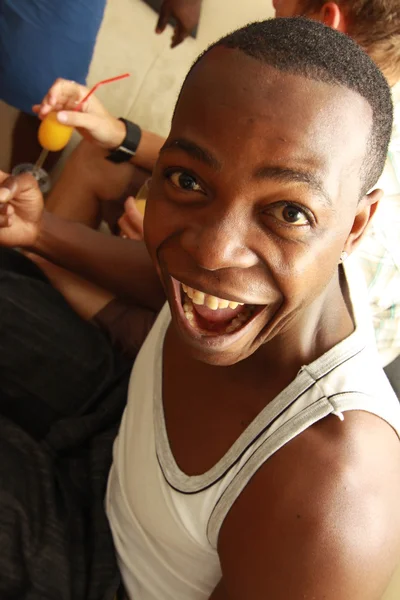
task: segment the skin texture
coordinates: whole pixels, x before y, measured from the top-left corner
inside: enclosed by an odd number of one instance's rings
[[[80,113],[73,110],[76,106],[88,93],[88,88],[68,80],[58,79],[51,87],[40,105],[32,107],[41,120],[52,111],[57,111],[59,120],[77,129],[84,139],[71,154],[61,175],[46,200],[46,208],[55,215],[93,227],[97,228],[103,218],[113,227],[123,211],[122,204],[128,193],[136,193],[150,174],[164,139],[150,132],[143,131],[137,151],[131,162],[117,165],[104,159],[111,150],[121,145],[126,134],[125,125],[109,113],[93,94],[84,104]]]
[[[203,291],[247,302],[268,303],[270,307],[247,337],[220,352],[183,331],[176,313],[165,340],[163,398],[170,445],[179,467],[187,474],[200,474],[213,467],[263,407],[292,380],[301,365],[319,355],[353,330],[336,270],[341,250],[351,252],[363,233],[379,193],[359,200],[359,173],[372,116],[362,100],[345,91],[279,74],[240,54],[219,49],[202,62],[189,81],[180,100],[170,134],[155,171],[145,218],[145,234],[148,246],[169,292],[169,274]],[[398,559],[399,522],[394,499],[399,491],[399,442],[386,424],[371,416],[357,413],[346,417],[346,426],[332,417],[310,429],[262,467],[232,508],[221,530],[218,547],[224,576],[211,600],[311,598],[378,600]],[[329,207],[307,184],[254,176],[263,167],[296,168],[318,174],[333,203]],[[295,232],[282,224],[281,199],[297,202],[314,213],[318,225]],[[193,191],[179,189],[178,171],[191,174]],[[199,147],[220,162],[219,168],[203,163]],[[175,141],[184,139],[197,147],[196,153],[186,142],[186,150]],[[358,127],[351,129],[348,122],[359,119]],[[190,401],[183,391],[190,389]]]
[[[301,366],[311,361],[353,332],[353,323],[348,309],[346,285],[338,267],[341,251],[352,252],[361,239],[381,195],[377,191],[359,199],[361,167],[372,121],[370,107],[362,98],[348,90],[281,73],[237,51],[217,48],[201,61],[190,76],[179,101],[170,133],[154,172],[144,223],[147,247],[167,293],[173,317],[164,342],[163,401],[170,446],[178,466],[189,475],[204,473],[223,456],[262,408],[292,381]],[[305,600],[379,600],[399,557],[400,522],[398,509],[400,461],[398,440],[388,424],[371,415],[354,411],[342,423],[335,417],[327,418],[299,436],[261,467],[232,507],[221,529],[218,547],[223,576],[211,600]],[[30,179],[4,180],[0,198],[13,209],[0,231],[0,244],[32,244],[36,250],[51,257],[57,252],[66,267],[100,273],[88,257],[103,239],[102,262],[112,257],[119,266],[114,283],[121,274],[142,283],[135,297],[143,307],[156,300],[150,270],[138,242],[100,238],[91,230],[84,258],[77,251],[78,225],[57,222],[53,216],[41,217],[40,197]],[[213,342],[183,326],[170,275],[198,289],[226,298],[266,306],[255,320],[237,336]]]
[[[51,88],[41,104],[33,108],[41,118],[51,110],[63,111],[67,124],[77,127],[85,139],[96,144],[95,146],[84,141],[73,153],[47,202],[48,210],[64,218],[84,223],[92,227],[97,227],[104,214],[102,208],[103,202],[118,201],[129,185],[131,179],[137,175],[132,165],[104,165],[105,152],[99,148],[111,149],[119,145],[125,134],[120,122],[109,114],[93,95],[81,113],[71,112],[77,102],[85,96],[88,89],[73,82],[59,79]],[[149,132],[144,132],[137,153],[132,162],[135,166],[150,172],[154,166],[164,139]],[[348,32],[347,16],[336,2],[326,2],[319,11],[306,15],[344,33]],[[274,0],[276,16],[287,17],[304,14],[304,4],[298,0]],[[186,0],[182,0],[179,10],[193,10],[197,0],[191,6]],[[172,8],[165,2],[163,11],[168,9],[168,18]],[[115,210],[121,214],[121,206]]]
[[[105,165],[104,160],[105,153],[100,147],[110,149],[120,145],[125,133],[120,121],[112,117],[93,95],[81,113],[71,112],[76,102],[83,98],[88,91],[85,87],[59,78],[51,88],[41,104],[33,108],[41,118],[51,110],[62,111],[67,124],[77,127],[85,139],[73,153],[49,197],[46,205],[49,210],[58,216],[83,223],[96,228],[103,217],[110,221],[108,213],[113,212],[118,216],[122,213],[120,203],[104,212],[104,203],[120,200],[121,196],[128,188],[132,179],[140,177],[139,168],[148,172],[152,171],[164,140],[150,132],[143,132],[142,139],[132,165]],[[348,31],[347,16],[336,2],[326,2],[319,11],[306,15],[344,33]],[[304,14],[304,4],[298,0],[274,0],[276,16],[287,17]],[[190,5],[186,0],[182,0],[179,10],[190,10],[191,15],[195,8],[196,0]],[[169,7],[167,17],[167,21],[173,8]],[[168,10],[167,1],[162,9]],[[134,193],[131,188],[128,193]]]
[[[181,338],[191,347],[197,359],[214,364],[232,364],[248,356],[268,340],[268,356],[284,352],[286,361],[291,359],[292,337],[300,338],[303,358],[310,359],[308,347],[313,347],[319,355],[326,346],[320,315],[331,312],[326,309],[334,302],[338,325],[330,322],[326,329],[342,336],[350,333],[352,327],[339,285],[337,266],[343,249],[350,254],[365,229],[377,198],[374,194],[358,202],[360,187],[358,173],[363,160],[371,121],[370,109],[356,94],[291,76],[283,77],[272,72],[259,83],[260,89],[236,84],[237,70],[236,60],[245,63],[250,77],[259,78],[259,64],[252,59],[218,48],[195,69],[196,75],[181,97],[169,137],[162,151],[153,176],[145,219],[145,236],[150,253],[159,271],[170,301]],[[187,285],[222,298],[266,307],[238,342],[223,341],[216,351],[210,338],[195,339],[185,327],[186,320],[179,316],[172,290],[171,276]],[[300,214],[303,224],[290,226],[282,217],[285,202],[291,202],[304,210]],[[178,179],[181,172],[193,175],[193,191],[180,189]],[[213,167],[194,157],[199,153],[212,155]],[[230,69],[220,87],[213,83],[221,74],[220,68]],[[342,110],[341,102],[354,106],[354,112]],[[313,188],[300,180],[317,179]],[[361,132],[357,139],[353,134],[355,121]],[[225,126],[227,117],[236,125],[230,129]],[[321,343],[314,347],[316,329]],[[330,346],[334,341],[331,333],[327,333]],[[203,150],[184,150],[191,145]],[[299,346],[293,352],[298,357]]]
[[[42,270],[53,285],[67,300],[75,311],[85,320],[90,320],[108,304],[114,299],[113,295],[109,292],[54,264],[34,254],[28,252],[24,254],[37,265]]]
[[[282,17],[305,16],[314,19],[336,30],[346,33],[348,28],[348,20],[346,15],[339,5],[334,2],[326,2],[318,11],[307,11],[307,2],[296,0],[273,0],[273,5],[275,9],[275,17]]]
[[[166,300],[158,277],[143,242],[120,238],[92,230],[82,224],[67,221],[43,210],[43,199],[34,178],[28,175],[16,177],[0,172],[0,245],[8,247],[24,247],[50,261],[110,291],[116,297],[158,312]]]
[[[273,0],[272,4],[275,10],[275,17],[284,17],[293,16],[298,13],[299,7],[299,0]]]

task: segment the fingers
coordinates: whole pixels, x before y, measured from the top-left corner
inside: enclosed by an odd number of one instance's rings
[[[63,79],[57,79],[48,92],[40,104],[34,106],[33,109],[36,114],[38,114],[39,118],[44,118],[50,111],[58,111],[63,109],[72,110],[84,97],[89,89],[75,82]]]
[[[46,268],[50,266],[54,266],[55,269],[59,268],[54,265],[49,261],[41,256],[32,252],[27,251],[22,249],[22,253],[30,260],[43,270],[46,275],[47,275]]]
[[[143,231],[144,212],[141,212],[138,207],[138,204],[135,198],[131,196],[125,202],[124,206],[126,215],[129,220],[133,224],[142,231]],[[141,199],[139,202],[143,202]]]
[[[0,170],[0,186],[1,184],[1,183],[7,179],[10,175],[10,174]]]
[[[181,43],[188,37],[189,33],[180,22],[178,22],[175,27],[172,39],[171,46],[172,49],[179,45]]]
[[[15,212],[13,206],[7,203],[0,203],[0,228],[10,227],[12,225]]]
[[[32,175],[26,173],[16,176],[9,176],[1,181],[0,186],[0,206],[10,203],[14,206],[9,209],[2,207],[2,215],[7,218],[3,219],[3,227],[5,222],[11,225],[15,207],[25,204],[28,200],[34,200],[35,202],[42,197],[37,181]]]
[[[61,123],[76,128],[86,129],[87,131],[91,132],[97,129],[101,125],[99,122],[99,116],[90,114],[84,112],[68,111],[63,110],[57,113],[57,120]]]
[[[124,205],[124,209],[128,216],[135,218],[138,213],[139,215],[136,205],[136,201],[134,197],[130,196],[125,200]]]
[[[137,229],[131,224],[126,215],[124,215],[119,219],[118,224],[120,228],[120,237],[126,239],[137,240],[139,241],[143,239],[143,229]]]
[[[9,227],[12,223],[12,216],[14,213],[14,209],[8,202],[12,195],[8,186],[7,181],[10,177],[9,175],[1,171],[0,172],[0,228]],[[3,188],[3,182],[5,185]]]
[[[157,34],[161,34],[165,29],[168,23],[171,16],[171,11],[165,1],[164,2],[160,9],[159,18],[157,23],[156,30],[155,30]]]
[[[118,222],[121,232],[121,237],[137,240],[143,239],[143,218],[136,206],[135,198],[129,197],[125,203],[125,212],[119,220]]]
[[[38,184],[36,180],[30,173],[25,173],[20,175],[14,176],[9,176],[0,183],[0,203],[8,202],[13,198],[25,192],[32,190],[32,189],[39,190]]]

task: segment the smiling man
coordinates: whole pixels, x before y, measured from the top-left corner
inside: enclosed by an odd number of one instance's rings
[[[77,252],[83,227],[42,213],[41,197],[30,178],[3,178],[1,245],[25,245],[75,271],[99,280],[102,273],[90,266],[93,249],[119,264],[118,274],[104,266],[105,284],[130,293],[140,305],[154,308],[160,297],[154,267],[168,300],[136,360],[131,378],[128,402],[114,449],[114,460],[108,483],[106,506],[127,597],[136,600],[301,600],[308,597],[329,600],[379,600],[400,558],[400,517],[397,504],[400,491],[400,407],[379,364],[369,328],[354,306],[342,262],[359,245],[382,194],[377,190],[370,192],[382,172],[391,131],[392,109],[389,85],[372,61],[351,39],[311,20],[279,19],[247,26],[216,43],[197,62],[184,82],[169,133],[154,172],[145,218],[145,240],[154,266],[148,264],[140,244],[89,232],[86,255]]]
[[[89,92],[86,88],[70,81],[57,80],[40,106],[35,109],[42,117],[55,107],[61,110],[59,118],[66,119],[73,126],[86,131],[85,138],[72,154],[60,178],[47,200],[47,209],[62,217],[97,227],[101,218],[107,220],[113,231],[118,231],[117,220],[123,210],[122,202],[128,194],[135,194],[153,169],[164,140],[147,131],[139,131],[137,125],[132,125],[130,135],[122,122],[109,114],[94,97],[82,113],[71,110]],[[320,0],[276,0],[275,7],[277,17],[306,16],[349,35],[361,45],[382,71],[392,86],[400,79],[400,3],[396,0],[339,0],[335,2]],[[397,230],[396,208],[393,199],[390,203],[392,214],[384,219],[375,219],[356,255],[366,280],[367,290],[381,363],[385,366],[397,358],[400,352],[400,311],[398,299],[400,284],[400,271],[395,259],[397,245],[395,241]],[[387,371],[399,399],[400,393],[395,377],[396,363],[392,363]],[[108,152],[103,149],[114,150],[126,143],[134,153]],[[111,321],[115,324],[115,312],[110,311]],[[66,290],[65,282],[61,280],[61,289]],[[125,158],[124,164],[113,164],[114,159],[118,163]]]

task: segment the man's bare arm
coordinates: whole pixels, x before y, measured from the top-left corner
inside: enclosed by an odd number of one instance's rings
[[[146,130],[142,130],[141,139],[135,155],[131,160],[132,164],[148,171],[152,172],[158,157],[161,148],[165,142],[165,138]]]
[[[83,104],[81,111],[76,111],[76,107],[87,95],[90,89],[72,81],[61,79],[57,79],[46,94],[41,103],[33,107],[34,112],[43,120],[51,111],[56,111],[61,122],[77,129],[87,140],[108,151],[120,146],[126,136],[126,127],[120,120],[111,115],[95,95],[91,96],[89,100]],[[164,141],[163,138],[154,133],[143,130],[141,139],[135,156],[132,160],[133,164],[145,170],[152,171],[160,149]]]
[[[109,290],[119,297],[156,311],[160,309],[165,300],[164,294],[159,279],[143,242],[123,239],[98,232],[82,225],[65,220],[44,211],[40,231],[32,250],[51,261]]]
[[[400,492],[400,444],[392,429],[373,415],[362,413],[346,413],[344,424],[334,417],[326,419],[301,435],[281,450],[259,470],[236,501],[225,519],[219,537],[218,548],[223,574],[222,579],[209,600],[380,600],[400,559],[400,525],[397,505]]]
[[[111,291],[116,295],[156,311],[163,305],[164,297],[160,282],[143,243],[130,240],[124,240],[92,230],[85,226],[64,220],[43,210],[43,197],[34,178],[29,175],[11,177],[0,171],[0,245],[7,247],[23,247],[43,256],[52,262],[73,272]]]

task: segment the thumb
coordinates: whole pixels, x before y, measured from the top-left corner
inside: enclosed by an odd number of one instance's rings
[[[184,40],[188,35],[188,34],[183,26],[180,22],[178,22],[175,28],[172,40],[171,47],[172,48],[174,48],[183,42]]]
[[[35,178],[29,173],[25,173],[17,176],[9,176],[0,183],[0,202],[9,202],[13,197],[18,197],[21,193],[31,191],[39,192],[38,184]]]
[[[156,29],[156,33],[160,34],[164,31],[166,27],[171,16],[171,12],[169,8],[164,3],[160,10],[159,18],[157,24]]]
[[[137,211],[135,198],[133,196],[129,196],[126,200],[124,204],[124,209],[126,213],[131,214],[135,214],[136,212]]]
[[[70,126],[76,128],[86,129],[90,132],[97,129],[102,120],[99,116],[87,113],[76,111],[61,111],[57,113],[57,120],[62,124]]]
[[[143,214],[139,210],[136,201],[134,197],[130,196],[125,202],[124,207],[125,213],[128,219],[133,223],[143,229]]]

